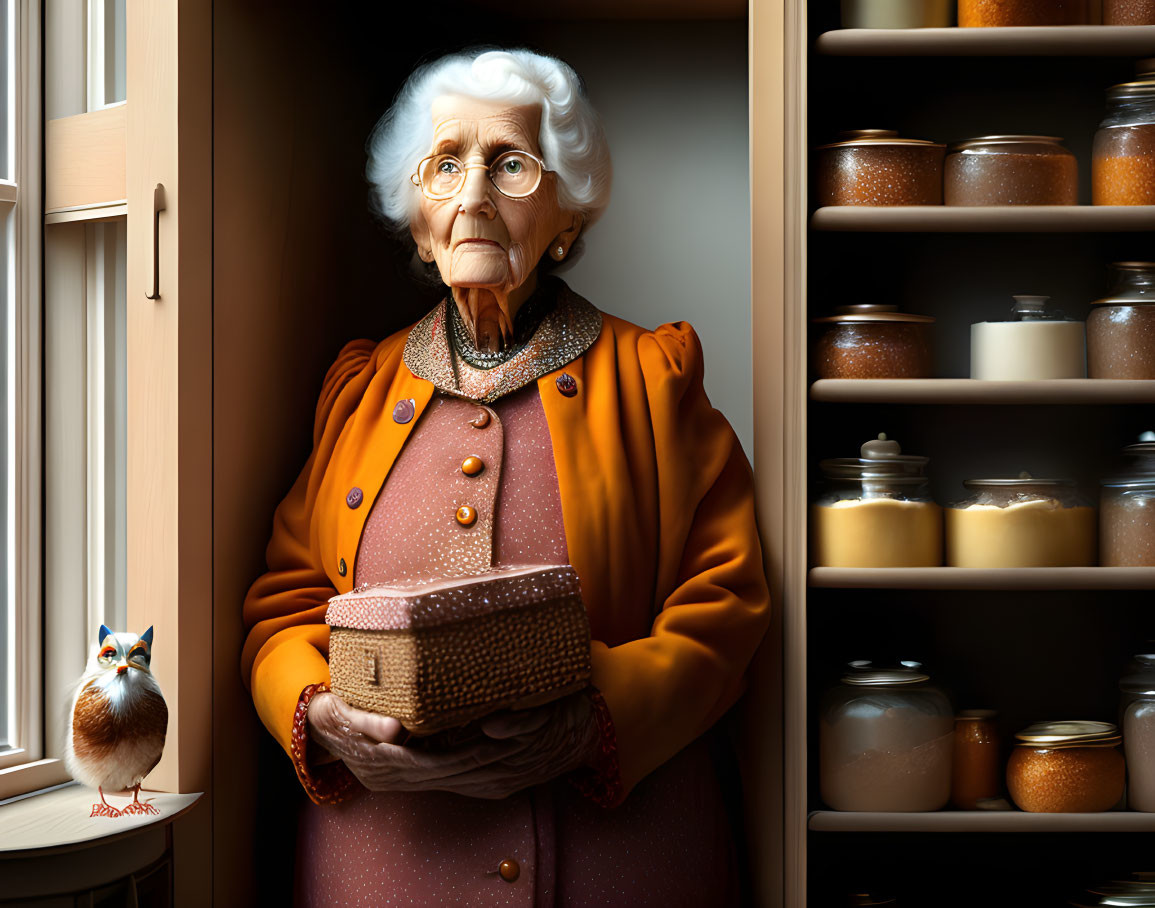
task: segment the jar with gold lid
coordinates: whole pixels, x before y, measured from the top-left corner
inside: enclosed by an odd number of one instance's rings
[[[860,446],[860,458],[833,458],[819,462],[825,484],[810,509],[812,556],[816,567],[914,567],[937,566],[942,563],[942,512],[931,496],[926,469],[930,458],[903,454],[899,443],[882,434]]]
[[[1155,566],[1155,432],[1144,432],[1137,443],[1123,448],[1123,455],[1131,460],[1125,470],[1113,477],[1103,480],[1100,501],[1100,563],[1105,566]]]
[[[958,0],[959,27],[1047,26],[1087,24],[1090,20],[1088,0]]]
[[[1086,324],[1089,377],[1097,379],[1155,379],[1155,262],[1119,262],[1111,265],[1112,277],[1110,295],[1094,302]]]
[[[812,355],[815,369],[819,379],[922,378],[932,377],[930,332],[934,317],[900,312],[896,304],[851,304],[835,307],[835,315],[813,319],[813,323],[822,327]]]
[[[1096,562],[1097,537],[1095,508],[1081,496],[1073,480],[1032,478],[1027,472],[1015,478],[969,479],[962,484],[971,494],[963,500],[949,504],[945,509],[946,564],[953,567],[976,568],[1000,568],[1093,566]]]
[[[842,133],[838,142],[817,148],[817,185],[819,206],[910,206],[942,204],[943,161],[946,145],[928,141],[903,138],[891,130],[856,130]]]
[[[1133,810],[1155,813],[1155,654],[1141,654],[1134,657],[1119,682],[1125,753],[1129,773],[1128,806]]]
[[[1078,203],[1078,175],[1076,158],[1057,137],[1026,135],[996,135],[970,139],[952,146],[945,162],[944,179],[944,203],[950,206],[1074,205]]]
[[[1125,782],[1125,759],[1119,748],[1122,738],[1115,724],[1096,721],[1039,722],[1016,734],[1016,743],[1007,767],[1007,786],[1012,799],[1019,808],[1028,812],[1044,813],[1071,812],[1080,813],[1109,811],[1118,804],[1123,795]]]
[[[918,812],[938,810],[947,804],[950,794],[952,748],[954,718],[948,698],[930,679],[918,662],[905,661],[894,667],[877,667],[869,661],[851,662],[840,683],[823,695],[819,733],[821,799],[833,810]]]
[[[1155,205],[1155,80],[1143,80],[1115,85],[1107,92],[1107,115],[1096,132],[1092,152],[1092,202],[1096,205]]]

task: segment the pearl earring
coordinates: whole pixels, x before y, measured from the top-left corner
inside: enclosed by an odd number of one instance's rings
[[[559,258],[564,256],[565,252],[564,247],[558,245],[557,250],[557,254]]]

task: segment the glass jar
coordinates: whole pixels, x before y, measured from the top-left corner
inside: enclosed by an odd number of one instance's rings
[[[978,137],[953,145],[945,161],[944,182],[944,203],[953,206],[1076,205],[1078,201],[1078,170],[1075,156],[1061,144],[1063,139],[1055,137],[1020,135]]]
[[[1086,359],[1084,326],[1082,322],[1065,319],[1062,311],[1048,307],[1049,296],[1016,295],[1010,321],[979,322],[971,325],[971,378],[982,380],[1042,380],[1086,377]]]
[[[1035,724],[1016,734],[1016,743],[1007,767],[1007,786],[1012,799],[1021,810],[1037,813],[1079,813],[1108,811],[1117,805],[1123,795],[1125,780],[1125,759],[1119,748],[1121,740],[1117,726],[1105,722],[1067,721]]]
[[[954,0],[841,0],[842,28],[864,28],[897,29],[952,26],[954,18]]]
[[[1155,813],[1155,654],[1141,654],[1134,657],[1120,681],[1121,705],[1125,754],[1129,772],[1128,805],[1132,810]]]
[[[996,712],[992,710],[967,710],[956,715],[952,775],[951,803],[957,808],[964,810],[976,810],[980,801],[999,797],[1001,788],[1001,744],[995,722]]]
[[[882,206],[941,205],[945,145],[928,141],[899,138],[896,132],[885,130],[860,130],[841,134],[844,140],[817,148],[817,170],[818,204],[822,206]]]
[[[820,718],[820,784],[822,800],[832,809],[847,811],[933,811],[942,808],[950,797],[952,747],[955,720],[947,696],[932,683],[919,662],[904,662],[894,669],[876,669],[870,661],[852,662],[840,684],[825,693]]]
[[[940,566],[942,561],[942,512],[931,496],[926,470],[928,457],[902,455],[900,445],[882,434],[876,439],[861,445],[859,458],[823,459],[819,465],[826,482],[810,510],[811,540],[814,565],[825,567],[903,567]]]
[[[1120,262],[1112,264],[1112,280],[1110,296],[1093,302],[1086,326],[1087,337],[1088,371],[1091,378],[1116,379],[1155,379],[1155,262]]]
[[[1100,501],[1100,563],[1104,566],[1155,566],[1155,432],[1145,432],[1140,436],[1139,443],[1125,447],[1122,454],[1133,459],[1126,471],[1117,476],[1103,480]]]
[[[946,560],[947,566],[971,568],[1000,568],[1090,566],[1095,565],[1097,544],[1095,509],[1078,494],[1073,480],[1035,479],[1024,473],[1015,479],[972,479],[963,482],[972,495],[948,506],[945,510]]]
[[[1089,6],[1086,0],[958,0],[959,27],[1035,26],[1085,24],[1089,22]]]
[[[824,379],[927,378],[932,374],[930,339],[930,327],[936,320],[932,317],[899,312],[897,305],[881,304],[853,304],[836,307],[834,316],[815,318],[813,324],[824,326],[814,348],[813,359],[818,378]]]
[[[1155,0],[1103,0],[1102,12],[1104,25],[1155,25]]]
[[[1092,155],[1092,203],[1096,205],[1155,205],[1155,81],[1148,80],[1116,85],[1107,91],[1107,116],[1100,124],[1094,139]]]
[[[1127,881],[1111,881],[1100,884],[1086,890],[1074,900],[1067,903],[1075,908],[1103,908],[1103,906],[1129,906],[1129,908],[1148,908],[1155,905],[1155,881],[1146,878],[1150,874],[1135,874],[1136,879]]]

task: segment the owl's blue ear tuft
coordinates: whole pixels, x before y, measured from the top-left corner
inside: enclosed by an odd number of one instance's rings
[[[113,633],[108,627],[102,624],[99,631],[98,638],[98,645],[102,644],[106,637],[111,636]]]
[[[153,642],[153,627],[151,626],[141,635],[140,639],[146,643],[151,647]]]

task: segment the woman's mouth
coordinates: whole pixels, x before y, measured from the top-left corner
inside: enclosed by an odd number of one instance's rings
[[[453,249],[456,249],[467,244],[478,244],[503,248],[500,243],[493,240],[478,238],[467,238],[454,242]]]

